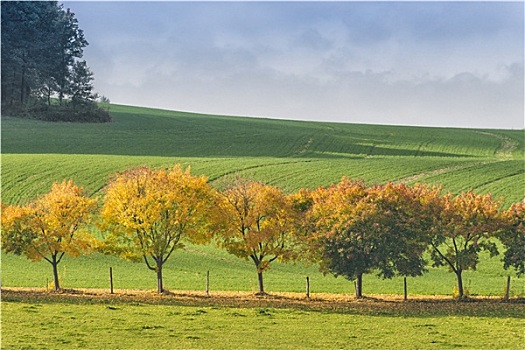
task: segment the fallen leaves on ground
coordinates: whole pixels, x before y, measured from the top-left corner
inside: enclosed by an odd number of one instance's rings
[[[343,294],[312,294],[309,299],[302,293],[270,293],[262,296],[252,292],[212,292],[208,297],[205,292],[197,291],[172,291],[159,294],[155,291],[141,290],[115,290],[113,295],[106,290],[98,289],[67,289],[56,292],[52,292],[37,288],[5,288],[1,289],[2,301],[44,303],[110,304],[119,303],[172,305],[183,306],[246,308],[273,308],[369,315],[423,316],[427,315],[512,317],[525,318],[525,299],[512,299],[508,302],[503,302],[501,298],[477,297],[461,302],[456,301],[449,296],[411,296],[409,300],[405,302],[402,296],[394,295],[379,295],[369,296],[362,299],[356,299],[353,295]]]

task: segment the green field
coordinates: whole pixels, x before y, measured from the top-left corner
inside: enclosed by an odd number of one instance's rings
[[[10,292],[2,304],[3,326],[3,349],[237,349],[448,349],[456,348],[473,349],[519,349],[523,346],[524,308],[521,304],[486,301],[474,303],[462,303],[427,300],[411,302],[363,301],[359,302],[315,301],[311,302],[276,299],[254,301],[239,299],[243,304],[235,307],[224,298],[195,301],[166,296],[153,303],[145,300],[125,301],[116,298],[95,301],[85,298],[69,299],[65,297],[40,295],[31,301]]]
[[[112,105],[111,112],[114,122],[107,124],[52,123],[2,116],[2,199],[6,204],[24,203],[49,190],[52,182],[69,178],[86,187],[93,196],[101,196],[108,178],[116,171],[139,165],[166,167],[178,163],[191,167],[194,174],[206,174],[214,185],[225,176],[237,172],[281,186],[289,192],[304,187],[312,188],[339,181],[342,176],[363,179],[370,183],[401,181],[409,183],[424,182],[444,185],[447,190],[457,192],[471,188],[481,193],[491,192],[497,198],[504,197],[504,207],[525,197],[524,140],[522,131],[431,128],[290,121],[205,115],[124,106]],[[166,288],[180,290],[198,290],[204,288],[206,270],[211,272],[211,288],[217,290],[257,290],[256,280],[253,266],[211,246],[190,246],[186,250],[177,252],[165,268]],[[114,267],[116,288],[154,289],[154,275],[141,264],[134,264],[98,254],[91,256],[65,260],[59,265],[64,286],[70,288],[106,288],[109,267]],[[315,266],[274,264],[264,278],[269,291],[303,291],[305,276],[312,278],[312,290],[318,292],[353,293],[352,282],[321,275]],[[32,263],[24,258],[3,254],[2,279],[5,286],[44,286],[50,277],[50,266],[46,262]],[[499,257],[491,259],[484,257],[477,271],[464,274],[467,287],[472,295],[502,295],[506,275]],[[455,284],[454,275],[443,269],[432,269],[422,278],[409,279],[409,293],[451,295]],[[365,278],[364,292],[374,294],[402,294],[402,281],[398,279],[383,281],[372,275]],[[524,282],[522,277],[513,284],[512,295],[525,295]]]
[[[190,246],[176,252],[164,266],[164,286],[169,290],[187,290],[204,291],[206,284],[206,272],[210,271],[210,291],[258,291],[256,270],[253,263],[239,259],[213,246],[207,246]],[[109,289],[109,267],[113,269],[114,288],[152,290],[156,289],[156,276],[152,271],[148,270],[143,262],[137,263],[128,262],[115,257],[96,254],[75,259],[67,257],[58,265],[62,288],[98,288]],[[265,288],[268,292],[304,292],[306,275],[310,278],[311,293],[337,293],[353,295],[354,291],[353,283],[341,277],[337,278],[320,273],[316,265],[272,263],[270,270],[264,274]],[[471,296],[504,296],[507,275],[512,274],[511,295],[525,297],[525,278],[516,278],[513,272],[503,270],[501,256],[489,258],[488,254],[481,254],[481,262],[476,271],[464,271],[465,286]],[[24,257],[3,254],[2,259],[2,282],[4,286],[45,288],[52,279],[51,265],[45,261],[31,262]],[[423,276],[407,279],[409,295],[452,295],[456,284],[455,275],[444,268],[429,268],[429,272]],[[363,287],[365,295],[376,294],[403,294],[403,280],[399,277],[387,281],[369,274],[364,277]]]
[[[444,185],[446,189],[455,192],[470,189],[483,193],[490,192],[499,199],[503,195],[505,207],[525,197],[524,137],[523,130],[488,130],[410,127],[291,121],[206,115],[112,105],[111,112],[114,122],[107,124],[50,123],[2,116],[2,200],[8,204],[25,203],[37,195],[48,191],[53,181],[71,178],[94,194],[99,194],[110,175],[116,171],[139,165],[168,166],[177,163],[191,166],[194,174],[206,174],[213,183],[229,173],[240,172],[291,191],[304,187],[311,188],[336,182],[343,176],[364,180],[371,184],[390,181],[421,182]]]
[[[524,131],[430,128],[305,122],[204,115],[111,105],[114,122],[107,124],[50,123],[2,116],[2,201],[7,204],[22,204],[49,190],[52,183],[67,178],[87,188],[91,195],[101,197],[107,180],[114,172],[141,165],[167,167],[177,163],[191,167],[194,174],[204,174],[218,187],[223,177],[237,173],[280,186],[288,192],[337,182],[344,176],[364,180],[370,184],[390,181],[438,184],[455,193],[469,189],[503,198],[503,208],[525,198]],[[164,267],[164,286],[171,291],[204,291],[206,272],[210,271],[211,301],[154,305],[140,302],[67,302],[59,295],[48,300],[2,296],[2,349],[138,349],[161,348],[238,349],[339,348],[402,349],[516,349],[523,345],[523,304],[492,302],[455,303],[451,301],[443,303],[409,301],[405,306],[387,301],[355,301],[342,305],[329,302],[321,309],[306,307],[276,307],[272,305],[246,306],[236,299],[226,306],[212,300],[221,291],[257,291],[257,280],[254,266],[210,245],[190,245],[174,254]],[[153,291],[156,287],[155,275],[143,264],[127,262],[112,256],[96,254],[75,259],[67,257],[58,265],[61,284],[66,289],[90,288],[109,289],[109,267],[113,268],[114,288]],[[288,292],[304,293],[306,276],[310,277],[312,293],[333,293],[351,300],[354,290],[352,282],[320,273],[315,265],[274,263],[265,275],[265,288],[269,293]],[[492,258],[483,253],[477,271],[465,271],[464,282],[470,296],[503,296],[507,274],[513,275],[511,295],[516,298],[525,296],[525,279],[503,270],[501,256]],[[2,254],[2,287],[47,287],[52,278],[51,266],[45,261],[31,262],[23,257]],[[408,279],[409,299],[415,295],[452,295],[456,283],[455,276],[443,268],[429,268],[429,272],[421,277]],[[364,277],[364,295],[403,294],[403,279],[382,280],[371,274]]]

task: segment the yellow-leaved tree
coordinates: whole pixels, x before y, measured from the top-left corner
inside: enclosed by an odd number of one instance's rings
[[[83,253],[89,253],[94,247],[97,241],[92,235],[81,229],[88,222],[96,207],[97,199],[91,199],[84,194],[83,189],[77,186],[71,180],[58,183],[54,183],[50,192],[25,206],[2,206],[2,246],[6,253],[23,254],[33,261],[45,260],[51,264],[53,269],[54,285],[55,290],[60,290],[58,271],[58,266],[65,254],[76,257]]]
[[[300,233],[299,212],[295,207],[292,197],[285,195],[280,189],[254,181],[250,181],[237,177],[222,193],[222,198],[217,206],[216,225],[215,237],[218,245],[226,249],[229,253],[241,258],[253,261],[257,270],[259,293],[264,295],[263,272],[269,269],[271,262],[278,260],[284,262],[296,260],[301,256],[301,247],[302,237]]]
[[[149,269],[155,271],[157,276],[157,289],[159,293],[164,291],[162,274],[163,266],[177,248],[181,248],[184,240],[199,243],[207,242],[208,238],[206,230],[207,214],[213,204],[214,192],[204,176],[199,177],[191,175],[189,168],[184,172],[179,165],[167,170],[152,170],[146,167],[138,168],[119,173],[109,182],[101,214],[103,230],[109,232],[103,245],[107,252],[115,253],[123,258],[136,261],[143,259]]]
[[[435,266],[447,265],[451,272],[455,272],[457,280],[458,299],[462,300],[466,297],[463,285],[462,272],[468,270],[475,270],[479,261],[479,253],[484,250],[489,252],[491,257],[499,254],[495,239],[497,234],[504,226],[503,214],[499,209],[500,203],[492,199],[491,194],[479,195],[470,190],[455,196],[448,194],[440,198],[441,208],[434,206],[438,210],[434,212],[436,223],[431,233],[431,257]]]

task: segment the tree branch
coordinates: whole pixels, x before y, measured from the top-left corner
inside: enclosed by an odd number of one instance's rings
[[[156,268],[151,266],[148,260],[146,255],[143,255],[144,260],[148,268],[149,269],[153,271],[156,271]],[[155,259],[154,256],[153,258]]]
[[[448,258],[444,255],[441,252],[435,245],[432,241],[431,244],[435,251],[440,255],[442,259],[446,261],[449,266],[450,266],[453,271],[453,272],[457,273],[457,269],[456,268]]]
[[[65,252],[61,252],[61,253],[57,261],[57,264],[60,263],[60,262],[62,258],[65,254]],[[57,253],[58,255],[58,252]]]

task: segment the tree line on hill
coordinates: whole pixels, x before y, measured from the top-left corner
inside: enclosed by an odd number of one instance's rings
[[[93,90],[93,75],[83,57],[83,50],[88,44],[83,32],[80,28],[73,12],[54,1],[1,1],[1,106],[3,115],[22,116],[53,121],[104,122],[111,121],[108,111],[98,106],[96,102],[98,96]],[[104,96],[103,100],[108,101]]]
[[[454,196],[438,187],[389,183],[370,187],[361,182],[343,178],[338,184],[286,194],[279,188],[239,177],[232,178],[219,190],[212,187],[204,176],[195,176],[178,166],[169,169],[154,170],[142,167],[115,174],[107,186],[101,208],[96,198],[88,198],[80,187],[69,181],[53,184],[50,192],[24,206],[2,206],[2,247],[7,253],[24,254],[34,261],[44,259],[52,265],[55,289],[60,289],[57,267],[65,254],[76,256],[94,251],[117,255],[125,259],[144,262],[148,268],[156,273],[158,293],[164,292],[162,272],[164,265],[176,249],[183,247],[184,242],[205,243],[212,241],[235,256],[252,262],[257,272],[260,294],[264,293],[263,274],[275,259],[284,262],[301,260],[318,263],[322,271],[355,281],[357,298],[363,295],[362,274],[377,272],[383,279],[398,276],[419,276],[426,272],[429,264],[424,253],[428,251],[433,266],[446,265],[457,277],[458,299],[465,298],[462,271],[476,269],[481,251],[486,250],[493,256],[499,254],[496,243],[498,239],[505,249],[503,269],[514,268],[519,275],[525,273],[525,202],[517,203],[505,210],[489,195],[479,195],[469,191]],[[95,217],[98,228],[104,233],[104,240],[98,240],[84,228]]]

